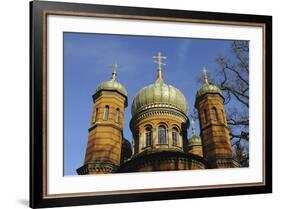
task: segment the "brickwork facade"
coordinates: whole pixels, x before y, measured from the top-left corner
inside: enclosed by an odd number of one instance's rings
[[[94,102],[93,112],[90,127],[88,131],[88,141],[84,163],[84,168],[79,170],[84,174],[105,173],[109,173],[113,172],[118,168],[120,164],[121,150],[123,135],[124,112],[126,105],[126,97],[125,97],[117,92],[106,91],[102,91],[97,93],[93,96]]]
[[[197,98],[195,105],[198,111],[200,126],[202,142],[203,149],[203,153],[204,157],[208,160],[212,168],[231,167],[235,167],[233,163],[231,140],[230,139],[229,128],[228,128],[226,116],[224,108],[224,99],[220,94],[216,93],[217,94],[205,94]],[[219,162],[223,162],[227,163],[227,165],[223,165]]]

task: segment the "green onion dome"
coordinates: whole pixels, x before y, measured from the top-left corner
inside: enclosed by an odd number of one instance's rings
[[[196,98],[201,96],[207,93],[215,93],[222,94],[221,90],[215,85],[207,83],[204,83],[202,87],[198,90],[196,94]]]
[[[158,66],[158,70],[157,79],[154,83],[144,87],[136,94],[133,100],[132,105],[131,112],[132,116],[133,116],[144,110],[155,108],[170,108],[179,111],[185,115],[188,111],[188,105],[184,95],[181,92],[181,91],[171,85],[165,83],[162,77],[162,66],[166,64],[162,62],[167,58],[162,56],[160,51],[157,55],[153,57]]]
[[[189,146],[197,146],[195,145],[200,146],[202,145],[201,137],[196,135],[192,135],[190,139],[189,140]]]
[[[103,90],[116,91],[127,97],[127,91],[123,85],[117,81],[116,76],[117,76],[116,72],[117,64],[113,64],[114,70],[112,74],[112,79],[108,81],[106,81],[102,83],[97,87],[96,92]]]
[[[204,83],[202,87],[196,92],[196,98],[197,98],[205,94],[210,93],[217,93],[221,95],[222,95],[222,93],[220,89],[215,85],[209,83],[208,80],[207,74],[207,70],[204,68],[203,70],[205,74],[204,79]]]
[[[188,112],[188,105],[184,95],[181,92],[181,91],[171,85],[165,83],[162,77],[162,65],[166,65],[161,61],[167,57],[162,57],[160,51],[157,56],[153,57],[157,61],[155,61],[158,65],[158,70],[157,79],[154,83],[147,86],[141,89],[135,96],[133,100],[132,105],[131,112],[132,116],[144,110],[152,108],[171,108],[179,111],[185,114]]]
[[[125,96],[127,96],[127,91],[123,85],[116,80],[111,79],[111,80],[104,82],[97,87],[96,92],[100,91],[101,90],[108,90],[115,91],[113,90],[117,91]]]
[[[158,79],[155,83],[147,86],[141,89],[136,95],[133,100],[132,105],[131,111],[132,115],[134,115],[139,112],[143,110],[148,109],[152,107],[168,107],[176,109],[186,114],[188,111],[188,106],[184,95],[176,88],[171,85],[166,84],[162,79],[160,80]]]

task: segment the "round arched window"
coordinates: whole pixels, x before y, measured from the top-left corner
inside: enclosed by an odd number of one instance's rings
[[[107,104],[104,109],[104,114],[103,118],[104,120],[108,120],[109,116],[109,107]]]
[[[119,118],[120,112],[119,108],[116,109],[115,122],[118,123],[119,122]]]
[[[146,146],[151,146],[152,142],[152,128],[150,127],[146,127],[145,132],[146,141],[144,142],[146,142]]]
[[[177,128],[173,128],[172,131],[172,144],[177,146],[178,144],[179,133]]]
[[[204,109],[204,115],[205,123],[208,123],[208,114],[206,109]]]
[[[98,119],[98,115],[99,111],[98,113],[98,108],[96,108],[95,115],[95,123]]]
[[[212,109],[213,114],[213,118],[216,122],[218,119],[218,115],[217,110],[214,106]]]
[[[166,127],[162,125],[158,127],[158,143],[161,144],[167,144],[166,133]]]

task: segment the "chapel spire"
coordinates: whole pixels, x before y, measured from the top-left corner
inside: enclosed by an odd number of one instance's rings
[[[192,129],[192,135],[196,135],[195,126],[195,121],[193,117],[191,121]]]
[[[205,67],[203,67],[204,78],[204,82],[205,84],[209,84],[208,79],[207,68]]]
[[[121,66],[116,63],[115,63],[112,65],[113,69],[112,76],[112,80],[116,81],[115,80],[117,79],[117,68],[121,68],[119,67]]]
[[[168,58],[164,56],[162,56],[161,52],[158,52],[157,56],[153,56],[154,62],[155,63],[156,63],[158,67],[157,68],[158,73],[157,74],[157,78],[156,82],[163,82],[162,70],[162,66],[163,66],[167,65],[162,61]]]

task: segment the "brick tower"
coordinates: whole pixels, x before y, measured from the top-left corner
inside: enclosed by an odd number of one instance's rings
[[[77,169],[77,173],[80,175],[86,174],[107,173],[111,173],[116,171],[120,165],[121,149],[123,137],[123,126],[124,112],[127,105],[127,92],[123,85],[118,82],[116,78],[116,70],[118,65],[114,63],[113,68],[112,79],[101,84],[96,90],[96,92],[93,96],[94,105],[91,123],[88,132],[88,141],[85,158],[83,166]]]
[[[220,89],[216,86],[208,83],[207,71],[204,67],[204,83],[202,87],[197,91],[196,96],[195,106],[198,111],[203,149],[203,156],[207,159],[209,163],[211,168],[231,168],[240,166],[233,159],[231,141],[224,108],[224,97],[223,97]]]

